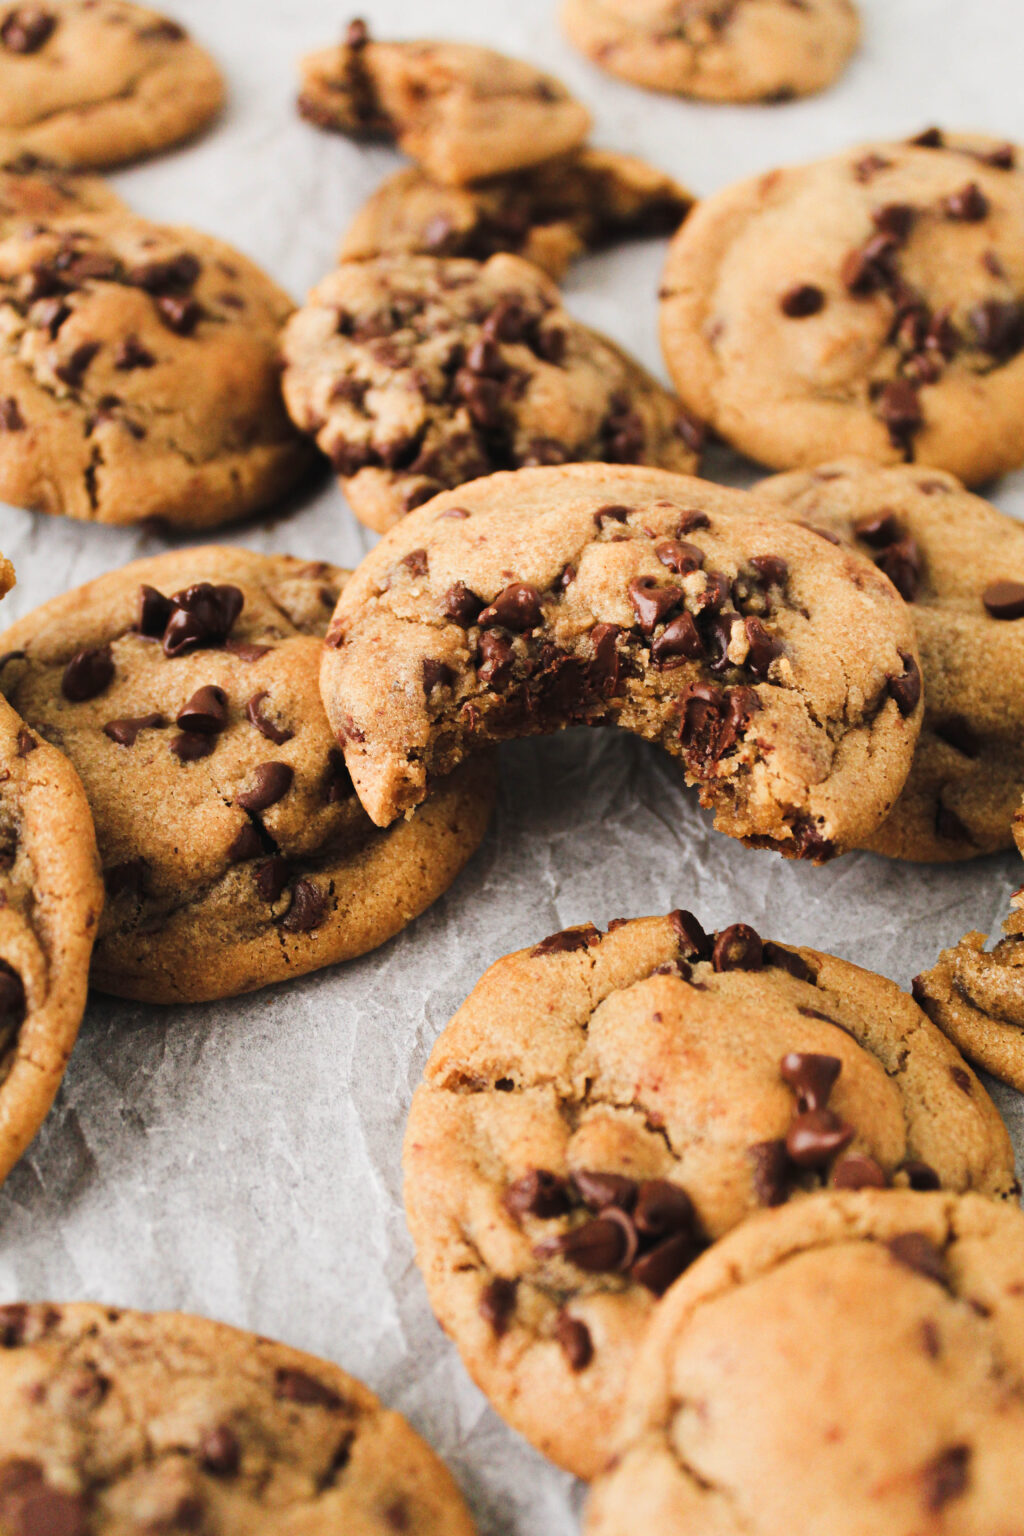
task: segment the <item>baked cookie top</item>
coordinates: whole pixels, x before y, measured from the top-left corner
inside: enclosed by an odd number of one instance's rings
[[[888,813],[907,776],[922,714],[912,619],[892,585],[870,562],[774,515],[769,502],[690,478],[646,469],[572,465],[496,475],[443,495],[407,517],[366,558],[342,595],[324,651],[321,691],[359,795],[373,820],[383,825],[423,799],[434,776],[490,742],[582,724],[614,723],[662,745],[676,758],[725,833],[796,856],[821,860],[867,837]]]
[[[6,1176],[40,1126],[61,1081],[85,1007],[90,956],[104,899],[92,821],[83,790],[72,765],[33,731],[0,698],[0,1181]],[[0,554],[0,598],[14,582],[13,569]]]
[[[785,100],[821,90],[836,78],[857,46],[860,33],[859,15],[851,0],[682,0],[566,0],[562,8],[563,28],[571,41],[605,70],[647,88],[710,100],[733,102]]]
[[[126,212],[57,218],[40,223],[29,239],[21,229],[0,240],[0,497],[17,505],[92,521],[129,524],[156,517],[176,526],[203,529],[267,505],[294,483],[307,463],[307,450],[287,418],[279,391],[278,335],[292,302],[257,266],[225,243],[188,228],[155,225]]]
[[[364,260],[383,254],[417,254],[485,260],[502,252],[519,255],[558,280],[575,257],[627,240],[674,233],[694,204],[693,196],[677,182],[641,159],[611,151],[584,148],[545,163],[461,188],[436,181],[417,168],[408,168],[386,179],[358,213],[341,244],[339,260]]]
[[[112,1536],[139,1531],[197,1531],[224,1536],[284,1531],[332,1536],[473,1536],[474,1525],[452,1478],[440,1460],[399,1414],[386,1410],[370,1390],[336,1366],[278,1343],[205,1319],[170,1313],[148,1314],[94,1305],[11,1304],[0,1310],[0,1528],[17,1536]]]
[[[567,930],[493,964],[440,1036],[413,1101],[405,1143],[406,1207],[419,1261],[438,1318],[500,1413],[551,1458],[584,1478],[594,1476],[609,1458],[630,1362],[657,1299],[702,1251],[760,1208],[799,1199],[824,1185],[974,1189],[1005,1198],[1016,1192],[1011,1144],[995,1108],[956,1050],[893,983],[827,955],[765,943],[744,923],[707,936],[691,913],[614,924],[604,936],[591,925]]]
[[[82,777],[95,819],[108,897],[91,973],[97,987],[122,995],[160,1003],[230,996],[364,953],[391,937],[447,888],[483,836],[492,798],[490,765],[443,785],[423,813],[381,837],[361,809],[317,695],[321,639],[346,573],[329,565],[208,546],[167,554],[119,569],[32,612],[0,637],[0,689],[36,731],[67,754]]]
[[[216,64],[179,24],[150,9],[121,0],[46,0],[39,4],[5,5],[0,20],[0,134],[24,149],[65,164],[87,167],[111,166],[150,155],[195,134],[215,116],[224,101],[224,83]]]
[[[441,491],[498,470],[584,460],[654,464],[680,472],[694,471],[703,432],[667,390],[616,345],[569,315],[554,284],[533,265],[515,256],[497,255],[486,262],[400,255],[344,264],[317,286],[283,331],[284,397],[292,418],[329,456],[359,519],[377,531],[386,531],[407,512]]]
[[[1024,178],[1016,148],[978,135],[945,135],[935,128],[906,143],[872,143],[814,163],[776,170],[712,195],[690,216],[671,248],[664,276],[661,328],[665,356],[682,398],[739,449],[773,468],[808,467],[847,453],[890,463],[911,459],[951,471],[970,485],[1024,462]]]
[[[75,217],[81,214],[128,212],[124,203],[102,178],[77,174],[29,152],[10,152],[0,160],[0,238],[5,239],[16,229],[27,223],[48,222],[54,218]]]
[[[874,1192],[822,1194],[742,1226],[701,1259],[673,1289],[656,1312],[631,1374],[630,1404],[619,1435],[620,1456],[592,1490],[585,1523],[586,1536],[622,1536],[640,1530],[666,1536],[788,1536],[796,1526],[840,1536],[898,1536],[940,1529],[989,1536],[1014,1529],[1024,1497],[1024,1288],[1024,1215],[978,1196]]]
[[[1003,925],[1004,935],[989,952],[985,950],[986,934],[975,930],[967,934],[952,948],[942,951],[933,967],[914,978],[913,993],[922,1008],[967,1057],[1000,1079],[1024,1093],[1024,890],[1018,890],[1012,899],[1012,912]]]
[[[301,61],[300,114],[318,126],[357,137],[392,141],[437,180],[459,185],[543,162],[580,145],[592,126],[589,112],[555,77],[529,64],[481,46],[436,41],[374,42],[363,22],[353,21],[342,44],[309,55]]]
[[[925,701],[924,721],[909,780],[890,816],[865,845],[890,856],[926,861],[964,859],[1010,846],[1013,818],[1024,796],[1024,621],[1024,525],[971,494],[951,475],[917,466],[883,467],[851,459],[771,478],[757,486],[757,493],[775,500],[784,512],[867,555],[892,580],[910,606],[919,642]]]

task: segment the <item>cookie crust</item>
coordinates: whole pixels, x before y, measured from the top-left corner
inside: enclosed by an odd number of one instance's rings
[[[895,984],[831,956],[764,943],[744,924],[707,936],[689,912],[614,925],[603,937],[592,925],[568,930],[493,964],[441,1035],[413,1100],[404,1151],[406,1210],[431,1303],[473,1377],[508,1421],[558,1464],[589,1479],[610,1456],[631,1361],[660,1295],[699,1253],[767,1204],[808,1202],[823,1183],[868,1180],[907,1186],[911,1180],[1008,1199],[1016,1192],[1012,1146],[997,1112],[954,1048]],[[786,1149],[814,1126],[824,1134],[809,1163],[793,1163]],[[814,1066],[826,1062],[837,1079],[815,1097]]]
[[[1024,893],[1017,891],[1012,900],[1013,909],[1003,925],[1004,936],[987,952],[985,933],[970,931],[954,946],[941,952],[934,966],[914,978],[913,991],[920,1006],[969,1059],[1019,1091],[1024,1093]]]

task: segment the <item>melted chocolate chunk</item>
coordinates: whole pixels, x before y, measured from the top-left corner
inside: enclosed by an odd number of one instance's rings
[[[887,1245],[890,1253],[897,1262],[945,1288],[949,1287],[949,1278],[945,1258],[942,1252],[924,1232],[908,1231],[890,1240]]]
[[[291,905],[288,911],[280,920],[279,926],[286,931],[296,933],[308,932],[320,927],[327,913],[328,896],[312,879],[300,878],[293,888]]]
[[[251,696],[246,705],[246,716],[250,723],[268,740],[279,745],[293,738],[295,732],[278,726],[263,714],[260,707],[263,700],[269,697],[267,690],[262,690]]]
[[[335,1390],[303,1371],[289,1368],[278,1368],[275,1374],[274,1394],[276,1398],[305,1406],[319,1406],[332,1409],[341,1409],[344,1405],[343,1400]]]
[[[563,1311],[559,1315],[556,1321],[554,1334],[565,1355],[571,1369],[575,1372],[581,1372],[591,1363],[594,1351],[592,1337],[585,1323]]]
[[[593,924],[586,924],[581,927],[566,929],[551,935],[533,947],[530,952],[531,957],[535,957],[572,952],[588,948],[600,942],[601,934]]]
[[[214,585],[201,581],[173,595],[162,636],[165,655],[174,658],[200,648],[214,648],[223,645],[243,608],[244,600],[241,590],[231,585]],[[142,632],[148,634],[154,630],[146,628],[146,595],[154,590],[144,587]],[[157,623],[160,606],[149,599],[150,624]]]
[[[901,651],[899,653],[904,664],[903,674],[889,677],[887,686],[890,694],[895,701],[901,715],[907,717],[912,714],[920,702],[922,691],[921,675],[916,660],[908,653]]]
[[[484,606],[483,601],[459,580],[445,593],[441,600],[441,611],[444,617],[463,628],[468,628],[475,623]]]
[[[726,928],[716,935],[711,957],[715,971],[720,972],[731,970],[761,970],[763,963],[763,946],[759,935],[749,925],[738,923]]]
[[[479,1306],[480,1314],[489,1325],[497,1338],[504,1336],[516,1304],[517,1281],[498,1276],[494,1278],[483,1290]]]
[[[121,746],[130,747],[134,745],[141,731],[149,729],[162,729],[168,724],[162,715],[154,712],[140,717],[128,717],[109,721],[103,727],[104,733],[113,741]]]
[[[755,1193],[760,1205],[767,1207],[782,1205],[788,1197],[789,1187],[790,1165],[785,1142],[781,1140],[771,1140],[751,1145],[747,1150],[747,1156],[752,1165]]]
[[[507,1211],[518,1220],[528,1214],[543,1220],[566,1214],[571,1207],[569,1192],[564,1180],[548,1170],[534,1169],[509,1185],[502,1200]]]
[[[652,576],[634,578],[629,584],[628,595],[639,625],[645,635],[651,635],[655,628],[685,596],[681,588],[673,586],[660,586]]]
[[[542,619],[541,597],[536,588],[528,584],[516,582],[511,584],[498,594],[490,605],[479,612],[476,622],[484,629],[499,626],[516,633],[526,632],[538,626]]]

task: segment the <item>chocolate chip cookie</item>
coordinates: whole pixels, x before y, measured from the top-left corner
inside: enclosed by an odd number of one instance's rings
[[[5,239],[22,225],[82,214],[128,212],[123,202],[102,178],[77,174],[33,154],[23,152],[10,154],[0,161],[0,238]]]
[[[661,1303],[635,1363],[617,1459],[592,1490],[585,1523],[586,1536],[788,1536],[796,1529],[846,1536],[892,1536],[944,1531],[992,1536],[1017,1529],[1024,1493],[1024,1215],[976,1196],[872,1192],[824,1194],[750,1222],[704,1256]]]
[[[293,420],[330,458],[359,520],[381,533],[438,492],[499,470],[591,460],[650,464],[680,472],[695,470],[703,429],[651,375],[606,338],[576,320],[564,309],[558,289],[535,266],[514,256],[498,255],[485,262],[420,256],[384,256],[371,261],[346,263],[318,285],[284,330],[284,397]]]
[[[0,1181],[6,1176],[34,1136],[53,1101],[78,1032],[85,1005],[90,956],[104,899],[92,821],[82,786],[71,764],[0,700]],[[0,554],[0,598],[13,582],[13,570]]]
[[[309,448],[291,426],[281,400],[277,337],[292,302],[258,267],[225,243],[190,229],[155,225],[125,212],[50,219],[0,240],[0,498],[18,505],[90,521],[133,524],[152,517],[182,528],[207,528],[263,508],[289,489],[308,466]]]
[[[0,133],[24,149],[65,164],[87,167],[112,166],[150,155],[194,135],[216,115],[224,99],[224,84],[217,66],[177,22],[126,0],[46,0],[42,3],[6,4],[0,12]]]
[[[976,931],[969,932],[955,946],[942,952],[934,967],[914,978],[913,992],[922,1009],[970,1059],[1001,1080],[1024,1093],[1024,889],[1012,897],[1012,912],[1003,925],[1004,935],[989,952],[985,950],[986,934]]]
[[[840,455],[858,454],[886,464],[912,460],[951,471],[970,485],[1024,463],[1024,175],[1015,146],[980,136],[947,135],[934,128],[907,142],[866,144],[824,161],[772,171],[711,196],[690,217],[672,245],[664,277],[661,329],[665,356],[683,400],[743,453],[776,468],[810,467]]]
[[[865,845],[885,855],[921,861],[964,859],[1010,846],[1013,817],[1024,795],[1024,622],[1024,554],[1024,525],[967,492],[951,475],[914,466],[879,467],[864,460],[849,460],[768,479],[757,488],[806,525],[859,550],[889,576],[910,606],[919,641],[926,713],[909,780],[892,813]]]
[[[564,0],[561,17],[567,37],[596,63],[613,74],[650,89],[716,101],[737,102],[786,100],[822,90],[839,75],[857,46],[860,33],[859,16],[851,0],[681,0]]]
[[[382,254],[422,254],[485,260],[501,252],[520,255],[559,279],[575,257],[630,239],[673,234],[693,206],[693,198],[681,185],[638,158],[608,151],[585,148],[542,164],[466,187],[446,185],[411,167],[387,178],[360,211],[347,232],[339,253],[341,261],[363,260]]]
[[[300,114],[319,127],[360,138],[392,141],[438,181],[458,185],[528,167],[580,146],[591,126],[590,113],[557,79],[533,66],[484,47],[438,41],[374,42],[363,21],[352,22],[341,44],[307,56],[301,63]]]
[[[478,1383],[505,1417],[551,1458],[584,1478],[597,1474],[609,1456],[629,1364],[656,1301],[699,1254],[758,1209],[797,1199],[825,1186],[973,1189],[1004,1199],[1016,1193],[1011,1142],[993,1104],[954,1048],[895,984],[830,956],[766,942],[742,922],[709,936],[690,912],[614,925],[604,936],[592,924],[567,930],[494,964],[441,1035],[413,1101],[405,1147],[406,1209],[432,1304]]]
[[[866,839],[890,810],[908,774],[923,708],[911,616],[893,586],[870,562],[774,515],[771,503],[692,479],[633,467],[566,466],[496,475],[437,498],[405,519],[364,561],[340,600],[324,651],[321,690],[358,793],[372,819],[383,826],[424,798],[432,781],[485,744],[580,724],[616,724],[665,747],[715,812],[719,830],[755,845],[818,861]]]
[[[206,1319],[171,1313],[150,1314],[88,1304],[54,1305],[35,1303],[0,1307],[0,1529],[17,1536],[120,1536],[127,1532],[316,1533],[321,1536],[473,1536],[474,1524],[447,1469],[400,1415],[386,1410],[370,1390],[335,1365],[278,1343]]]
[[[0,637],[0,689],[36,732],[65,752],[80,773],[95,817],[107,896],[91,977],[101,990],[146,1001],[180,1002],[234,995],[363,954],[397,933],[448,887],[483,837],[493,797],[491,765],[485,762],[441,785],[421,812],[382,837],[360,808],[317,695],[321,639],[346,573],[326,565],[211,546],[177,552],[127,566],[35,610]]]

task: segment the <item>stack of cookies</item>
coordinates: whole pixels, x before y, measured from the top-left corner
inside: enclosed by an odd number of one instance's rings
[[[1024,844],[1024,530],[968,488],[1024,464],[1024,167],[1012,143],[933,129],[764,174],[700,201],[645,161],[587,145],[589,110],[535,65],[461,42],[377,41],[362,20],[301,65],[300,115],[318,128],[395,144],[416,163],[383,182],[343,237],[336,267],[298,308],[254,263],[213,237],[136,216],[94,172],[169,147],[208,125],[224,97],[218,67],[176,22],[123,0],[56,0],[0,13],[0,496],[35,513],[155,529],[209,530],[274,505],[327,459],[359,521],[382,536],[356,569],[228,544],[184,545],[118,568],[25,614],[0,637],[0,1180],[22,1156],[58,1094],[89,990],[154,1006],[226,1000],[369,955],[419,918],[457,879],[487,835],[503,744],[583,726],[615,726],[661,748],[725,838],[815,868],[859,848],[899,861],[950,865]],[[493,963],[437,1038],[408,1112],[402,1157],[407,1222],[432,1310],[495,1411],[551,1462],[588,1482],[587,1536],[788,1536],[792,1532],[1013,1536],[1024,1496],[1024,1221],[1010,1135],[976,1067],[1024,1091],[1024,895],[993,951],[972,931],[904,991],[883,976],[736,921],[713,931],[688,909],[565,928]],[[14,1298],[0,1309],[0,1536],[144,1536],[150,1533],[472,1536],[472,1518],[449,1472],[409,1425],[334,1363],[186,1314]],[[855,51],[860,23],[850,0],[567,1],[565,32],[601,68],[654,90],[721,101],[776,101],[824,88]],[[628,238],[673,234],[659,302],[670,389],[567,309],[556,283],[576,257]],[[745,492],[695,477],[710,438],[777,472]],[[16,576],[0,555],[0,598]]]

